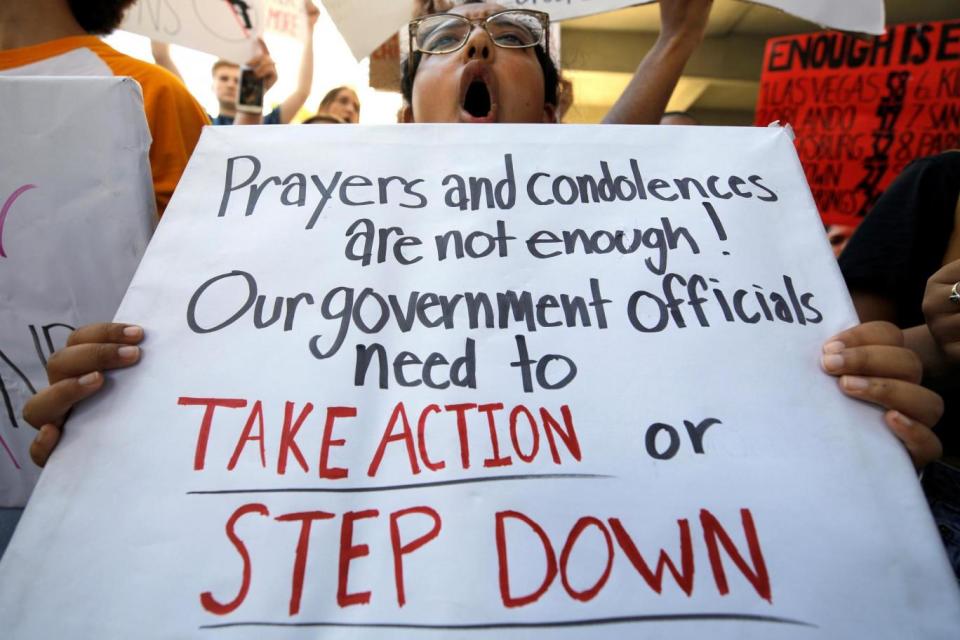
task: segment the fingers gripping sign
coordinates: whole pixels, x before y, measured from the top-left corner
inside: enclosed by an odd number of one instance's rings
[[[98,392],[104,384],[104,372],[130,366],[139,361],[141,353],[139,345],[144,335],[143,329],[137,326],[119,323],[99,323],[82,327],[73,332],[68,339],[66,346],[53,354],[48,361],[47,370],[50,386],[40,391],[27,402],[23,410],[23,418],[39,432],[30,447],[31,459],[39,466],[44,466],[59,440],[63,424],[70,411],[76,404]]]
[[[887,322],[872,322],[859,325],[837,335],[824,345],[820,363],[826,372],[839,378],[840,389],[848,396],[886,408],[883,421],[907,449],[915,466],[919,469],[940,457],[942,449],[940,442],[931,429],[939,420],[943,413],[943,400],[939,395],[921,385],[922,367],[918,356],[905,347],[902,330]]]

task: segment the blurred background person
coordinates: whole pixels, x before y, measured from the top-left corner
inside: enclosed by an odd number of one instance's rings
[[[237,110],[241,69],[240,65],[222,59],[215,62],[211,71],[213,92],[218,101],[218,115],[209,117],[213,125],[246,124],[287,124],[291,122],[309,98],[312,89],[314,66],[314,30],[320,14],[319,10],[311,0],[304,1],[307,18],[307,26],[295,90],[272,110],[259,116]],[[263,83],[264,94],[278,81],[276,65],[264,42],[260,40],[261,53],[244,65],[251,68],[255,77]],[[150,46],[155,62],[179,77],[183,77],[170,54],[169,44],[153,41]]]
[[[360,110],[360,101],[355,91],[349,87],[341,86],[329,91],[321,101],[317,111],[317,115],[323,115],[332,116],[346,123],[355,124],[359,122]]]

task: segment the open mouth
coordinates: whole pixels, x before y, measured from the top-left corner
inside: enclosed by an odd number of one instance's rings
[[[476,78],[470,83],[465,94],[463,105],[463,109],[470,115],[477,118],[484,118],[489,115],[492,107],[491,95],[488,87],[485,81],[481,78]]]

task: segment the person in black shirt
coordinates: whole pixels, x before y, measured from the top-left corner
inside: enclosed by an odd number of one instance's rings
[[[946,458],[960,464],[960,363],[950,361],[929,330],[922,306],[928,279],[943,266],[960,258],[960,149],[921,159],[910,164],[890,186],[858,228],[839,258],[839,263],[861,321],[884,320],[892,322],[904,330],[906,345],[918,354],[923,362],[927,385],[940,392],[946,401],[946,413],[934,430],[943,442]]]
[[[960,286],[960,154],[958,150],[918,160],[909,165],[887,190],[860,226],[839,258],[840,266],[851,293],[861,321],[886,320],[893,322],[904,330],[905,344],[919,355],[924,367],[924,384],[939,393],[944,399],[944,415],[933,429],[943,444],[944,459],[925,468],[923,487],[954,570],[960,580],[960,304],[953,294]]]

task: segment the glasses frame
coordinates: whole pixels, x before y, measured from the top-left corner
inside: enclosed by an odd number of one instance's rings
[[[465,46],[473,32],[473,28],[479,26],[485,31],[494,45],[501,48],[510,49],[528,49],[536,47],[543,43],[545,55],[550,55],[550,17],[548,13],[529,9],[508,9],[491,14],[484,18],[471,19],[456,13],[442,12],[425,15],[410,21],[408,25],[409,49],[409,54],[407,58],[408,72],[413,76],[413,54],[418,51],[422,55],[444,55],[457,52]],[[463,41],[454,49],[441,53],[433,53],[421,50],[417,45],[416,38],[416,33],[421,23],[439,16],[448,16],[469,23],[471,27]],[[495,18],[508,13],[520,13],[531,16],[537,19],[544,31],[537,42],[529,45],[515,46],[502,45],[496,42],[488,27],[488,23]]]

